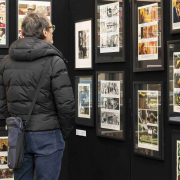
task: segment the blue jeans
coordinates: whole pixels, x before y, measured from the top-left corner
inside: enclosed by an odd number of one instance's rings
[[[17,180],[32,180],[34,176],[34,171],[35,173],[35,180],[58,180],[60,174],[62,158],[63,156],[63,152],[65,147],[65,143],[62,136],[60,129],[55,129],[57,130],[47,131],[29,132],[25,132],[24,147],[24,161],[21,168],[16,170],[14,170],[14,179]]]

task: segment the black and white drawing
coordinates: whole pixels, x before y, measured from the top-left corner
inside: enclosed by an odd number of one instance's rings
[[[100,33],[106,33],[107,31],[107,27],[106,22],[101,22],[101,26]]]
[[[92,20],[90,19],[91,20],[87,20],[76,22],[75,25],[75,58],[75,68],[80,69],[91,69],[92,67]]]
[[[118,47],[119,45],[118,35],[109,35],[107,38],[107,47]]]
[[[119,9],[119,4],[117,1],[116,3],[112,3],[100,6],[100,53],[106,53],[115,52],[119,52]]]
[[[107,46],[107,36],[105,35],[103,36],[101,36],[100,47],[101,48],[106,48]]]
[[[119,21],[118,23],[117,19],[113,20],[108,20],[106,24],[107,32],[107,33],[116,32],[118,33],[119,27]],[[101,24],[102,26],[102,23]]]
[[[120,120],[119,113],[113,112],[103,112],[102,110],[101,115],[101,128],[111,129],[115,130],[119,130],[120,128]]]
[[[118,98],[112,98],[106,97],[102,97],[101,102],[102,100],[102,106],[101,107],[105,109],[119,110],[120,106],[119,108],[120,104],[119,103],[120,99]]]
[[[79,47],[79,54],[78,52],[79,59],[88,59],[89,57],[89,29],[81,31],[78,32],[79,44],[78,43]]]
[[[78,117],[87,118],[91,119],[90,118],[90,84],[78,84]]]
[[[120,81],[101,81],[101,91],[100,89],[101,95],[101,128],[104,128],[114,130],[120,130]]]
[[[101,91],[102,95],[119,95],[120,93],[120,82],[118,81],[101,81]]]

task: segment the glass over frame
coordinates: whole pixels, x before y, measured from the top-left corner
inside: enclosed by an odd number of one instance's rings
[[[45,12],[47,17],[51,20],[52,20],[52,14],[51,10],[52,0],[16,0],[17,2],[17,9],[18,7],[17,12],[17,39],[20,39],[25,37],[22,34],[22,27],[21,29],[22,22],[24,18],[27,14],[32,12],[33,11],[38,9],[39,12]]]
[[[169,41],[167,42],[168,62],[168,82],[169,86],[168,89],[169,99],[168,97],[169,103],[168,113],[169,115],[169,122],[176,123],[180,123],[180,40],[175,40],[177,41]]]
[[[163,15],[163,1],[161,0],[157,0],[153,1],[145,0],[144,1],[140,0],[133,0],[133,5],[132,20],[133,26],[132,24],[133,29],[132,33],[133,37],[133,70],[134,72],[143,71],[151,71],[162,70],[164,69],[163,52],[163,18],[162,13]]]
[[[173,129],[172,136],[172,180],[176,180],[180,179],[180,131],[174,130]]]
[[[148,82],[150,83],[144,82],[135,82],[134,85],[134,102],[133,106],[134,110],[133,111],[134,133],[134,150],[135,154],[137,154],[154,158],[159,159],[163,159],[163,150],[162,146],[163,144],[162,140],[163,132],[162,125],[163,127],[162,108],[162,103],[161,105],[162,97],[162,83],[160,82]]]
[[[96,63],[117,62],[125,61],[124,56],[124,0],[96,0],[95,21],[96,33],[95,31],[96,48],[95,46],[96,59]]]
[[[8,48],[9,46],[9,0],[1,0],[0,3],[0,48]]]
[[[76,76],[75,79],[75,110],[76,114],[75,115],[75,120],[76,124],[93,127],[94,125],[94,117],[93,108],[94,104],[93,83],[93,76]]]
[[[97,108],[96,127],[96,131],[98,136],[101,136],[115,139],[119,139],[124,140],[125,120],[125,115],[124,110],[125,112],[124,99],[124,72],[97,72],[97,83],[96,81],[97,90],[96,88],[97,94],[97,98],[96,96],[97,102]]]

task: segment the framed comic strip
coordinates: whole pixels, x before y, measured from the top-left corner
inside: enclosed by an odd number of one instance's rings
[[[134,72],[145,71],[151,71],[164,70],[163,44],[163,0],[156,0],[152,1],[146,0],[132,0],[132,26],[133,32],[132,30],[133,44],[133,70]]]
[[[163,86],[162,82],[149,82],[145,81],[147,82],[134,82],[133,85],[133,115],[134,143],[134,153],[136,154],[145,156],[157,159],[163,160],[164,156],[164,151],[163,144],[164,146],[163,137],[163,106],[162,102],[163,92],[162,93]]]
[[[173,41],[168,41],[167,44],[167,48],[168,66],[168,78],[167,78],[169,86],[168,87],[168,106],[169,106],[168,110],[169,122],[179,124],[180,122],[180,99],[179,101],[180,95],[180,40],[175,40]]]
[[[98,63],[125,62],[124,49],[125,46],[124,41],[125,34],[124,27],[124,0],[96,0],[95,3],[95,58],[96,58],[95,62]]]
[[[88,19],[84,20],[78,21],[75,23],[75,69],[78,70],[85,70],[91,69],[93,68],[92,59],[92,19]]]
[[[178,0],[170,0],[170,33],[173,34],[180,33],[180,1]]]
[[[180,131],[174,130],[172,132],[172,180],[179,180],[180,178]]]
[[[1,0],[0,3],[0,48],[8,48],[9,46],[9,0]]]
[[[124,140],[125,138],[125,102],[124,98],[125,98],[124,76],[124,72],[120,71],[112,71],[106,72],[108,71],[104,72],[97,72],[96,75],[96,93],[97,91],[96,98],[96,103],[97,107],[96,112],[96,130],[97,136],[99,136],[120,140]]]
[[[4,128],[0,127],[0,179],[13,180],[14,180],[14,174],[13,169],[9,169],[8,164],[8,131]]]
[[[44,12],[51,21],[52,21],[52,0],[16,0],[17,8],[17,39],[24,38],[22,34],[21,25],[24,18],[27,14],[35,10],[38,10],[40,12]]]
[[[75,116],[75,120],[76,124],[93,127],[94,125],[94,111],[93,113],[94,107],[94,103],[93,80],[93,76],[76,76],[75,79],[75,107],[76,111]]]

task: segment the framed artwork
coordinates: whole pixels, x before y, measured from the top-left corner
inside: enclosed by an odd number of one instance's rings
[[[163,1],[161,0],[150,1],[148,0],[140,1],[142,0],[133,0],[132,3],[132,26],[133,32],[132,30],[133,44],[133,70],[134,72],[145,71],[151,71],[164,70],[163,43],[163,7]]]
[[[75,69],[78,70],[91,69],[93,68],[92,61],[92,19],[87,19],[85,20],[77,21],[75,24]]]
[[[21,25],[24,18],[27,14],[33,11],[38,9],[39,12],[45,12],[47,16],[51,21],[52,19],[52,9],[51,11],[52,4],[52,0],[16,0],[17,6],[17,39],[19,39],[24,38],[22,34],[22,32]]]
[[[180,40],[175,40],[173,41],[168,41],[167,44],[167,48],[168,66],[168,78],[167,78],[169,86],[168,87],[168,106],[169,106],[168,110],[169,122],[179,124],[180,122],[180,98],[179,100],[180,92]]]
[[[94,111],[93,113],[94,105],[94,98],[93,87],[93,76],[76,76],[75,79],[75,100],[76,98],[75,105],[75,110],[76,108],[75,115],[75,120],[76,124],[93,127],[94,125]]]
[[[113,0],[109,1],[105,0],[96,0],[95,7],[95,51],[96,63],[106,63],[117,62],[121,62],[125,61],[124,50],[125,45],[124,44],[124,39],[125,35],[124,28],[124,0]]]
[[[180,178],[180,131],[174,130],[173,129],[172,136],[172,180],[179,180]]]
[[[162,90],[163,89],[162,82],[134,82],[133,85],[134,86],[133,93],[134,91],[133,98],[133,107],[134,137],[134,153],[136,154],[145,156],[157,159],[163,160],[164,156],[163,139],[163,114],[162,99],[163,95]]]
[[[170,33],[173,34],[180,33],[180,1],[178,0],[170,0]]]
[[[0,179],[14,180],[14,176],[13,169],[9,169],[8,164],[8,134],[7,136],[8,132],[3,128],[0,128],[1,133],[0,140]]]
[[[0,3],[0,48],[8,48],[9,46],[9,0],[1,0]]]
[[[125,106],[124,101],[125,103],[124,97],[125,99],[124,82],[124,72],[120,71],[113,71],[111,72],[97,72],[96,77],[97,80],[96,85],[96,93],[97,91],[96,98],[97,109],[96,112],[97,112],[96,117],[96,130],[97,136],[99,136],[116,139],[119,140],[124,140],[125,138]]]

